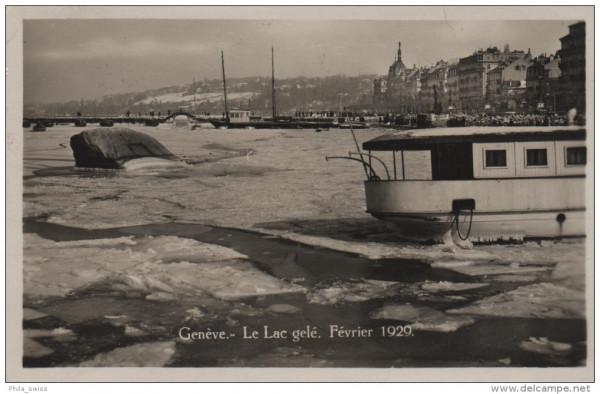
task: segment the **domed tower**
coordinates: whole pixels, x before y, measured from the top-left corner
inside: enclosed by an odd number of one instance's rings
[[[402,61],[402,57],[401,42],[399,42],[398,45],[397,57],[395,61],[391,67],[389,68],[394,71],[393,72],[394,76],[397,76],[404,73],[406,69],[406,68]]]

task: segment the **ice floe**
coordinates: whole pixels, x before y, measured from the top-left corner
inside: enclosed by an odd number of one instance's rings
[[[146,291],[151,294],[151,299],[171,299],[176,296],[190,297],[196,294],[205,293],[222,300],[236,300],[254,296],[295,292],[303,292],[305,288],[278,279],[257,269],[253,264],[240,260],[230,260],[225,263],[221,262],[211,262],[200,264],[186,262],[165,264],[153,262],[143,263],[126,270],[121,274],[113,278],[113,284],[124,283],[132,289]]]
[[[34,320],[48,316],[47,314],[28,308],[23,308],[23,320],[27,321]]]
[[[126,326],[124,332],[125,336],[134,337],[143,337],[148,335],[148,333],[135,327],[130,326]]]
[[[74,334],[72,330],[63,328],[57,328],[52,330],[42,329],[27,329],[23,331],[26,338],[51,338],[54,340],[64,342],[68,342],[72,341],[76,339]]]
[[[554,266],[544,266],[520,265],[519,263],[503,264],[496,264],[489,262],[476,264],[463,266],[455,266],[451,268],[454,271],[471,276],[490,276],[497,275],[516,274],[547,273],[551,272]]]
[[[279,313],[286,313],[290,314],[297,313],[301,311],[301,309],[295,306],[288,304],[272,304],[266,308],[266,311],[270,312]]]
[[[167,263],[189,261],[200,263],[222,262],[234,259],[245,259],[246,256],[226,247],[204,243],[191,239],[171,236],[139,238],[135,240],[130,237],[77,241],[56,242],[45,239],[34,234],[25,234],[24,245],[24,293],[29,296],[63,296],[76,289],[96,282],[106,277],[117,275],[121,281],[131,288],[150,291],[149,299],[172,299],[173,288],[159,276],[142,276],[127,273],[129,268],[142,264],[150,264],[156,266]],[[207,267],[201,268],[196,265],[191,265],[197,269],[206,271]],[[218,272],[218,266],[213,266],[211,272]],[[189,272],[196,270],[190,267]]]
[[[233,366],[256,367],[270,367],[279,368],[284,367],[291,368],[332,367],[337,366],[334,362],[316,357],[316,355],[309,351],[300,347],[279,347],[257,356],[248,360],[244,360],[240,359],[234,360]]]
[[[75,366],[84,367],[162,367],[169,363],[176,351],[176,344],[172,341],[167,342],[151,342],[138,344],[116,349],[108,352],[96,355],[93,359],[82,362]]]
[[[421,285],[421,289],[432,293],[454,291],[461,291],[475,289],[488,286],[488,283],[460,283],[444,281],[439,282],[426,282]]]
[[[23,261],[24,283],[24,294],[28,296],[62,296],[79,287],[98,280],[108,275],[156,257],[156,252],[135,252],[125,243],[118,249],[113,243],[102,247],[92,246],[88,244],[74,244],[70,242],[66,245],[61,242],[48,241],[34,234],[24,234],[24,256]]]
[[[140,172],[142,171],[149,172],[155,170],[169,170],[175,168],[187,168],[192,167],[182,161],[176,161],[158,158],[156,157],[144,157],[142,158],[138,158],[127,161],[122,165],[123,170],[128,171],[136,171]]]
[[[371,314],[371,319],[377,319],[396,320],[411,323],[411,329],[418,331],[428,331],[451,332],[458,330],[460,328],[474,323],[475,319],[464,316],[451,316],[431,308],[423,306],[417,306],[409,304],[387,304]]]
[[[326,287],[316,289],[307,295],[308,303],[321,304],[325,305],[330,304],[335,304],[341,302],[355,302],[366,301],[370,299],[387,297],[398,293],[400,284],[398,282],[371,280],[363,280],[354,282],[336,282]]]
[[[585,293],[581,290],[570,289],[550,283],[538,283],[520,287],[512,291],[495,295],[475,302],[467,306],[446,311],[449,313],[458,314],[512,317],[541,318],[585,318]]]
[[[530,352],[547,355],[560,356],[564,356],[570,353],[572,349],[572,344],[566,343],[551,341],[547,338],[543,337],[539,338],[534,337],[530,337],[528,341],[522,341],[519,346],[522,349]]]
[[[31,358],[39,358],[47,356],[55,352],[52,349],[39,343],[32,338],[24,337],[23,350],[23,356]]]

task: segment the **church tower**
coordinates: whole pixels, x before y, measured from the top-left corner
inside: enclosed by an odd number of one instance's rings
[[[401,56],[402,58],[401,42],[399,42],[398,45],[397,60],[401,62],[402,62]]]

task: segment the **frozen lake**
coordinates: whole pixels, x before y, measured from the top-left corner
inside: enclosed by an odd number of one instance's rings
[[[192,166],[176,171],[75,172],[69,137],[84,130],[69,125],[49,128],[43,134],[24,130],[24,366],[238,366],[325,367],[579,366],[586,362],[585,285],[585,240],[544,241],[515,244],[476,245],[473,249],[411,243],[398,238],[392,226],[366,215],[363,185],[365,175],[359,163],[342,160],[325,161],[325,156],[343,156],[356,149],[349,130],[238,130],[192,129],[170,125],[129,127],[152,136]],[[186,332],[200,332],[205,337],[207,331],[224,333],[227,339],[186,339]],[[360,144],[387,131],[373,129],[355,131]]]

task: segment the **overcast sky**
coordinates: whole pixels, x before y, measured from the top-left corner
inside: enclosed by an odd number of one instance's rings
[[[576,21],[368,21],[307,21],[273,20],[269,21],[187,20],[30,20],[24,22],[23,64],[24,68],[24,102],[58,102],[99,97],[108,94],[128,92],[188,83],[193,80],[221,78],[220,50],[224,52],[227,77],[270,76],[270,46],[274,45],[276,77],[376,74],[385,74],[397,51],[398,41],[402,41],[403,62],[407,65],[430,65],[438,60],[465,57],[480,48],[509,44],[511,49],[531,50],[532,54],[553,53],[560,48],[559,38],[568,34],[568,25]]]

